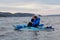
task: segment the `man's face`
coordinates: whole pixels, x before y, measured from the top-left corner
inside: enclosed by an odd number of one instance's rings
[[[35,20],[36,18],[33,16],[32,18]]]

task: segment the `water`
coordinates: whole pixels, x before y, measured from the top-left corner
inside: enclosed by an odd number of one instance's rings
[[[13,25],[22,24],[28,23],[30,21],[31,17],[5,17],[7,18],[3,17],[0,17],[0,40],[60,40],[60,16],[54,16],[52,17],[41,17],[41,23],[44,23],[45,25],[45,27],[49,25],[52,25],[55,29],[55,31],[48,32],[46,31],[38,31],[40,32],[36,31],[16,31],[12,30],[15,29],[11,26]]]

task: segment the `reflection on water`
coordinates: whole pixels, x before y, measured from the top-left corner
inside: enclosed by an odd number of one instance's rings
[[[12,25],[23,24],[28,23],[30,21],[31,17],[10,17],[12,18],[8,17],[7,18],[1,17],[0,20],[0,40],[60,40],[60,17],[58,16],[54,17],[41,17],[41,23],[45,24],[45,27],[49,25],[52,25],[55,29],[55,31],[49,31],[51,32],[45,31],[27,31],[29,30],[25,31],[17,31],[13,30],[14,28],[13,29]]]
[[[34,33],[34,37],[33,40],[39,40],[38,35],[39,34],[35,31],[36,32],[32,32]]]

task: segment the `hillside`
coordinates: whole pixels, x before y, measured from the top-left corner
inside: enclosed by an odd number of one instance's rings
[[[14,13],[14,14],[7,12],[0,12],[0,17],[29,17],[34,15],[36,14],[28,13]]]

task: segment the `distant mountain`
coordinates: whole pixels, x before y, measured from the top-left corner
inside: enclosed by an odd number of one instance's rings
[[[26,13],[17,13],[13,14],[8,12],[0,12],[0,17],[29,17],[34,15],[36,14]]]
[[[15,13],[14,16],[19,17],[23,17],[32,16],[36,14],[26,13]]]
[[[0,12],[0,17],[8,17],[13,16],[12,13],[6,12]]]
[[[59,14],[55,15],[46,15],[49,16],[60,16],[60,14],[58,15]]]

